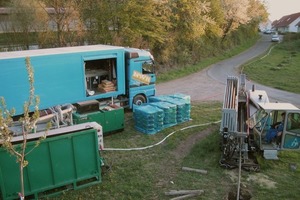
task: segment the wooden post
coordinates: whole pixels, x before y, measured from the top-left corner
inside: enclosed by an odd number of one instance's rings
[[[170,190],[169,192],[165,192],[165,195],[182,195],[200,193],[204,193],[204,190]]]
[[[182,170],[188,171],[192,171],[197,172],[203,174],[207,174],[207,170],[197,169],[186,167],[182,167]]]
[[[204,193],[204,190],[170,190],[169,192],[165,192],[165,195],[173,196],[177,195],[181,195],[182,196],[178,196],[171,199],[172,200],[180,200],[200,195]]]

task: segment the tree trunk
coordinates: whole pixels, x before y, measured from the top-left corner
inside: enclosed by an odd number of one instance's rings
[[[20,179],[21,193],[22,197],[20,197],[21,200],[25,199],[25,195],[24,182],[24,167],[28,166],[27,165],[27,162],[25,165],[25,154],[27,142],[27,133],[24,128],[23,126],[23,140],[22,149],[20,157]],[[29,102],[31,102],[30,100]]]
[[[24,182],[24,175],[23,171],[24,167],[23,166],[24,158],[25,157],[21,158],[21,162],[19,163],[20,165],[20,182],[21,186],[20,184],[21,188],[20,187],[21,191],[21,194],[20,199],[23,199],[21,200],[25,199],[25,195]]]
[[[233,23],[233,19],[230,19],[230,20],[227,25],[225,29],[222,37],[221,42],[222,43],[225,39],[230,30]]]

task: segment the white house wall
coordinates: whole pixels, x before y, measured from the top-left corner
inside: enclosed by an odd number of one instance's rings
[[[292,32],[298,32],[298,26],[296,26],[300,21],[300,17],[298,18],[292,22],[289,26],[289,30],[287,31]]]

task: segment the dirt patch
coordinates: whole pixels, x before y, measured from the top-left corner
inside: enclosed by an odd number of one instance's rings
[[[268,176],[261,173],[257,173],[253,174],[248,174],[243,182],[251,185],[253,183],[269,189],[273,189],[276,188],[276,182],[272,181]],[[233,170],[227,171],[225,173],[229,176],[232,182],[237,182],[238,180],[238,173],[237,169]]]
[[[251,200],[252,196],[251,191],[246,188],[241,188],[239,194],[239,199],[242,200]],[[237,192],[236,188],[233,187],[230,191],[229,190],[228,197],[225,199],[230,200],[236,200],[237,198]]]
[[[174,184],[174,181],[173,181],[179,170],[181,170],[181,162],[190,152],[194,145],[203,139],[211,133],[216,129],[216,126],[211,126],[206,129],[200,132],[191,135],[186,139],[181,142],[177,147],[177,148],[170,153],[170,157],[167,158],[159,165],[162,166],[160,170],[160,179],[157,183],[156,185],[163,188],[168,186]]]
[[[272,181],[268,176],[260,173],[256,173],[258,174],[252,174],[248,175],[247,181],[250,182],[255,182],[255,183],[260,185],[261,187],[265,187],[269,189],[273,189],[276,188],[276,182]]]
[[[185,140],[181,142],[175,150],[170,153],[174,156],[174,157],[176,161],[180,161],[181,160],[188,155],[191,150],[193,147],[193,146],[215,130],[215,127],[211,126],[204,130],[195,134],[191,135]]]
[[[251,186],[253,184],[258,185],[265,188],[272,189],[276,188],[276,182],[272,181],[268,176],[261,173],[254,173],[256,174],[252,174],[242,175],[242,178],[240,190],[240,199],[246,200],[250,200],[252,198],[251,189],[252,191]],[[237,183],[238,181],[238,169],[233,169],[235,170],[230,170],[225,172],[229,177],[233,183]],[[237,189],[236,187],[232,187],[228,194],[227,200],[236,200],[237,198]]]

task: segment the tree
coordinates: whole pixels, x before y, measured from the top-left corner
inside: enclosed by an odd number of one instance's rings
[[[11,33],[9,39],[9,43],[24,47],[28,50],[31,43],[32,45],[34,38],[34,34],[35,32],[43,30],[42,26],[45,26],[45,20],[46,16],[42,9],[38,7],[37,1],[33,0],[24,1],[20,0],[14,0],[7,4],[10,8],[9,10],[10,12],[8,16],[8,21],[11,23],[6,26],[7,30],[6,31]]]
[[[259,0],[249,0],[248,14],[251,19],[251,21],[256,21],[258,26],[258,23],[265,22],[268,20],[268,13],[264,4]]]
[[[4,7],[7,6],[7,0],[0,0],[0,7]]]
[[[158,1],[154,1],[155,5],[154,10],[154,16],[156,16],[156,20],[158,20],[162,23],[159,31],[163,31],[163,39],[162,41],[154,42],[154,43],[151,49],[154,55],[154,56],[158,62],[156,63],[164,63],[164,65],[170,64],[172,61],[172,55],[174,54],[176,45],[175,43],[175,39],[173,29],[174,24],[171,22],[172,14],[173,16],[172,9],[172,4],[173,3],[168,0],[162,0]]]
[[[47,15],[46,22],[43,18],[36,15],[35,19],[40,20],[45,26],[39,29],[37,34],[40,47],[73,46],[83,44],[105,44],[135,47],[149,49],[152,51],[158,62],[164,65],[175,66],[178,64],[189,64],[197,62],[204,57],[213,55],[225,49],[227,49],[250,37],[255,36],[258,23],[266,18],[267,14],[265,6],[260,0],[84,0],[30,0],[26,1],[14,0],[30,7],[28,2],[39,2],[39,8],[43,8],[43,13]]]
[[[246,24],[250,19],[248,15],[247,14],[248,4],[248,0],[221,0],[222,4],[222,8],[224,15],[225,22],[222,26],[223,32],[222,40],[224,40],[228,34],[232,31],[237,29],[241,24]]]
[[[21,184],[20,192],[23,197],[25,192],[24,189],[24,169],[28,164],[26,157],[33,149],[29,151],[26,150],[27,140],[28,133],[32,133],[32,131],[35,127],[39,117],[39,112],[38,107],[39,103],[39,99],[34,93],[34,73],[29,58],[26,58],[26,68],[28,73],[29,85],[29,97],[28,101],[24,103],[24,112],[23,117],[19,118],[19,122],[22,128],[22,132],[21,134],[23,138],[21,145],[15,145],[11,142],[14,136],[10,128],[13,122],[14,109],[9,110],[7,109],[4,97],[1,97],[0,108],[0,142],[1,146],[7,150],[11,154],[16,157],[19,164],[20,180],[20,186]],[[37,141],[35,148],[39,145],[40,141],[46,137],[44,136]],[[31,112],[32,108],[34,111],[33,113]]]
[[[197,57],[199,54],[198,50],[200,45],[201,38],[205,33],[205,31],[209,24],[213,24],[214,20],[209,16],[210,8],[210,2],[203,2],[199,0],[179,0],[177,1],[171,1],[172,12],[171,21],[174,27],[169,32],[173,32],[173,36],[175,41],[176,47],[175,52],[177,53],[173,55],[173,59],[178,63],[184,64],[193,62],[193,57]]]
[[[112,44],[112,39],[113,33],[117,28],[114,26],[116,18],[116,7],[119,3],[117,1],[105,0],[89,0],[85,1],[80,1],[76,4],[79,9],[82,22],[84,22],[86,29],[85,40],[90,44],[95,44],[99,43],[104,44]]]
[[[48,27],[48,32],[41,32],[41,38],[48,42],[53,44],[51,45],[57,47],[68,46],[72,46],[77,45],[83,43],[84,30],[84,26],[81,20],[78,4],[76,0],[39,0],[40,7],[44,9],[45,13],[47,13],[49,18],[48,24],[52,24],[52,26]],[[57,37],[53,37],[54,34]]]

